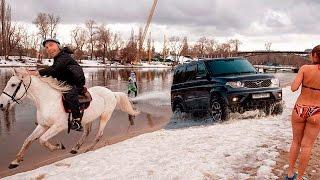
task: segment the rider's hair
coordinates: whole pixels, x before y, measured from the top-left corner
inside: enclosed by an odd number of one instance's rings
[[[312,56],[318,55],[317,56],[317,61],[320,62],[320,45],[318,45],[314,47],[311,52]]]

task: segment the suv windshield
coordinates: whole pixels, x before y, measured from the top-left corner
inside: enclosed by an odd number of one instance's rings
[[[208,69],[212,74],[214,76],[226,75],[230,75],[239,74],[237,75],[243,74],[257,73],[256,69],[254,68],[250,62],[245,59],[218,59],[216,60],[206,61]]]

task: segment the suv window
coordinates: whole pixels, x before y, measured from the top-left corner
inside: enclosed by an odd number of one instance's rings
[[[185,72],[185,68],[187,68],[183,65],[178,67],[177,67],[174,73],[173,82],[173,84],[176,84],[184,82]]]
[[[185,80],[188,81],[194,80],[196,76],[197,70],[197,64],[195,63],[191,63],[193,64],[188,64],[186,68],[185,76]]]
[[[208,69],[212,74],[213,76],[226,75],[242,74],[251,73],[255,73],[257,72],[250,62],[245,59],[216,59],[218,60],[213,60],[207,61]]]
[[[197,76],[200,77],[205,77],[207,73],[206,68],[204,62],[200,61],[199,63],[198,61],[197,68]]]

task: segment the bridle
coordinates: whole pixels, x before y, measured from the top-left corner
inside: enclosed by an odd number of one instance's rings
[[[18,101],[23,98],[26,94],[28,90],[29,89],[31,84],[31,80],[32,78],[30,77],[29,85],[28,86],[22,81],[24,80],[20,80],[19,84],[18,85],[12,95],[10,95],[7,93],[3,91],[3,95],[4,94],[11,98],[12,101],[17,103],[20,104]],[[21,87],[21,85],[23,85],[25,89],[25,91],[21,97],[20,98],[16,98],[16,95]]]

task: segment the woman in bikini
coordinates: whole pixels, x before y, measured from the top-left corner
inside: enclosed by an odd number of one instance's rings
[[[296,102],[294,109],[292,113],[292,124],[293,138],[290,150],[289,157],[289,165],[288,174],[286,179],[296,179],[301,180],[303,176],[307,166],[310,156],[313,145],[319,133],[320,129],[320,44],[319,46],[314,47],[310,55],[313,65],[305,65],[301,67],[296,77],[291,85],[291,90],[294,92],[298,90],[301,84],[301,93]],[[299,154],[300,156],[298,168],[298,175],[294,171],[294,166],[298,156]]]

